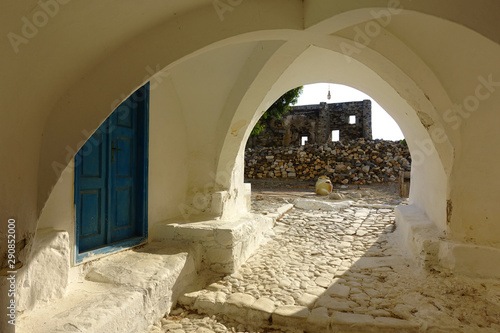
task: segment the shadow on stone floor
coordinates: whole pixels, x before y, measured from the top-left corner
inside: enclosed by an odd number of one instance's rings
[[[227,289],[227,284],[233,279],[242,281],[252,274],[252,258],[235,273],[211,284],[205,289],[183,295],[178,301],[184,308],[217,318],[239,332],[271,332],[282,329],[288,332],[500,332],[500,284],[489,281],[480,281],[451,276],[444,273],[424,271],[415,265],[398,244],[399,240],[392,213],[392,220],[386,220],[383,226],[375,219],[368,235],[372,238],[371,244],[362,251],[345,250],[351,255],[342,255],[336,266],[327,274],[323,273],[314,275],[308,285],[288,305],[270,298],[269,293],[259,297],[250,289],[242,287]],[[358,234],[359,230],[352,235],[340,239],[333,234],[322,235],[339,246],[349,246],[345,240],[350,239],[352,248],[357,238],[367,237],[366,231]],[[266,252],[269,263],[273,263],[273,250],[276,256],[281,249],[277,243]],[[295,209],[297,218],[318,212],[299,211]],[[277,223],[276,233],[287,231],[286,225]],[[372,214],[391,214],[386,210],[371,209]],[[362,208],[353,207],[354,218]],[[298,239],[283,240],[283,246]],[[311,259],[318,254],[308,252]],[[165,320],[167,324],[172,323],[169,318]],[[260,285],[266,285],[263,279]],[[183,320],[182,314],[178,319]]]

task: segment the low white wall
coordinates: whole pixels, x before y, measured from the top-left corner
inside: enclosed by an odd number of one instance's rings
[[[405,248],[407,248],[412,256],[421,267],[440,271],[444,271],[476,278],[500,278],[500,266],[491,263],[500,262],[500,249],[495,247],[481,246],[456,242],[446,238],[445,233],[441,231],[433,224],[419,207],[414,205],[408,206],[400,206],[396,208],[396,215],[397,231],[400,236],[400,239]]]
[[[154,231],[154,241],[160,241],[186,247],[196,248],[195,254],[197,257],[195,261],[199,263],[199,269],[203,270],[207,269],[213,272],[221,274],[226,274],[233,273],[242,264],[255,252],[265,239],[266,233],[270,231],[274,225],[276,217],[251,214],[236,220],[229,220],[225,221],[217,220],[192,223],[187,223],[168,221],[157,225]]]

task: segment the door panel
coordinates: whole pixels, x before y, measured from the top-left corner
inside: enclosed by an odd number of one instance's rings
[[[116,177],[125,178],[129,178],[133,177],[133,171],[135,162],[134,155],[134,146],[133,138],[120,136],[121,137],[116,137],[116,148],[121,150],[114,150],[114,155],[113,164],[116,159]]]
[[[132,106],[133,102],[124,102],[116,111],[110,120],[115,124],[115,129],[111,134],[111,139],[114,144],[113,155],[110,172],[110,176],[113,190],[111,194],[111,241],[114,242],[123,240],[132,237],[136,234],[138,221],[134,217],[136,214],[136,192],[139,187],[137,183],[137,163],[138,165],[137,153],[138,147],[136,138],[138,134],[137,117],[137,112]]]
[[[107,198],[105,193],[107,184],[105,175],[106,165],[105,161],[107,157],[105,146],[103,144],[104,133],[104,128],[102,125],[85,144],[80,151],[75,161],[78,182],[75,186],[77,205],[77,221],[85,221],[85,223],[80,223],[77,227],[80,251],[85,251],[91,248],[97,247],[106,242],[106,202]]]
[[[108,118],[85,144],[75,157],[75,199],[76,211],[78,260],[96,249],[106,247],[118,242],[132,244],[131,239],[144,239],[147,235],[146,221],[147,217],[147,124],[148,114],[149,84],[140,89],[120,105]],[[138,98],[137,94],[143,97]]]
[[[119,203],[116,216],[116,225],[117,229],[125,227],[129,227],[132,226],[132,222],[133,212],[132,208],[134,207],[133,201],[133,194],[130,188],[117,188],[115,193],[116,193],[117,202]]]
[[[82,220],[89,222],[84,224],[80,230],[80,238],[95,236],[102,234],[102,226],[103,218],[101,210],[102,206],[101,204],[102,198],[101,190],[97,189],[95,190],[81,191],[81,204]]]

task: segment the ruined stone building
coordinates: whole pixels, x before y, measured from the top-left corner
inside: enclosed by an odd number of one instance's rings
[[[14,299],[17,313],[26,317],[25,325],[49,306],[63,304],[67,322],[45,321],[61,327],[37,327],[36,332],[68,331],[84,318],[100,318],[80,324],[80,331],[119,332],[142,332],[150,322],[160,319],[179,295],[172,287],[158,288],[165,281],[151,281],[130,289],[124,264],[111,262],[124,250],[147,244],[150,258],[167,255],[169,246],[178,245],[177,272],[196,279],[196,273],[207,267],[221,274],[233,271],[250,256],[272,224],[266,218],[253,216],[249,210],[250,186],[244,183],[244,148],[253,127],[265,110],[290,88],[326,81],[350,86],[372,96],[398,123],[408,143],[412,159],[410,203],[395,214],[403,244],[417,257],[424,256],[427,266],[453,274],[500,279],[500,253],[500,206],[497,199],[500,180],[496,167],[499,163],[500,83],[500,2],[493,0],[463,1],[397,1],[281,0],[229,0],[109,1],[26,0],[0,3],[0,109],[0,313],[3,319]],[[308,140],[328,140],[327,127],[309,135]],[[101,301],[81,303],[76,296],[93,295]],[[1,319],[0,332],[14,332],[14,326]],[[99,312],[95,317],[75,315],[93,309]],[[156,265],[145,265],[146,277],[160,276],[148,270]],[[112,330],[100,329],[112,323],[123,325]],[[121,301],[107,303],[111,294]],[[15,287],[15,298],[6,296]],[[91,285],[100,288],[80,291]]]
[[[311,105],[293,106],[290,111],[279,119],[268,118],[265,124],[263,131],[257,135],[250,137],[247,147],[264,146],[264,147],[281,146],[297,146],[302,145],[306,142],[310,144],[323,144],[334,141],[341,141],[362,138],[368,140],[372,140],[371,113],[371,100],[364,100],[357,102],[331,103],[322,102],[318,105]]]

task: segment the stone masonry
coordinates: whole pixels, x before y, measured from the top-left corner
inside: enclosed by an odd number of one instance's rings
[[[366,184],[392,182],[396,181],[400,171],[410,171],[411,157],[407,146],[397,142],[377,140],[373,141],[368,141],[364,139],[357,139],[318,145],[309,144],[298,147],[273,147],[247,148],[245,155],[245,177],[252,179],[274,179],[315,180],[320,176],[325,175],[329,177],[333,183],[352,184]]]
[[[263,131],[256,136],[252,136],[247,143],[247,147],[265,146],[265,147],[288,146],[301,146],[304,139],[310,144],[323,144],[332,142],[332,131],[338,131],[339,140],[343,141],[361,138],[368,140],[372,140],[371,117],[371,100],[363,100],[363,101],[339,103],[327,103],[323,102],[318,105],[312,105],[294,106],[287,114],[282,116],[281,119],[268,119],[266,123]]]

